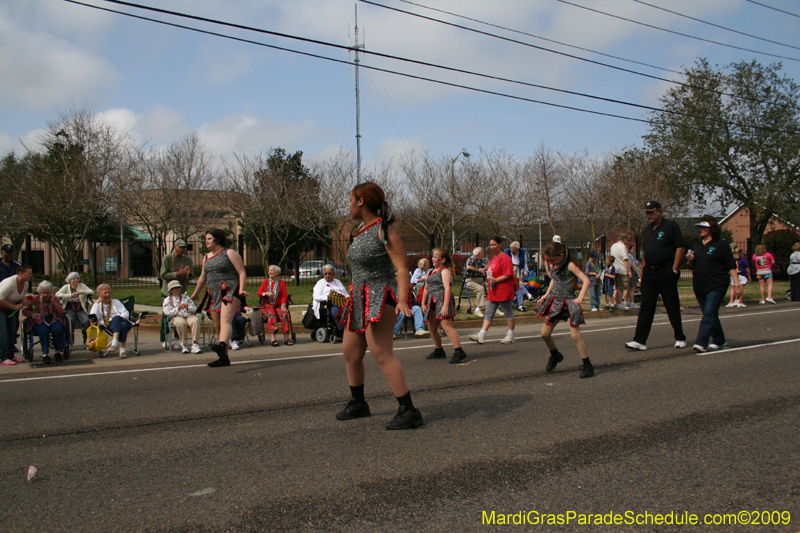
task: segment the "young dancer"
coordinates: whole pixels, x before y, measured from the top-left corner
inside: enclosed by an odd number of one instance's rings
[[[446,357],[439,328],[440,323],[454,347],[454,354],[448,363],[456,364],[462,361],[467,357],[460,344],[459,336],[452,324],[455,313],[455,302],[451,287],[453,277],[451,257],[447,251],[437,248],[433,250],[432,261],[434,270],[428,276],[422,299],[422,312],[429,324],[429,330],[436,349],[430,354],[425,359],[438,359]]]
[[[541,335],[550,351],[550,356],[546,368],[547,373],[552,373],[559,362],[563,361],[563,356],[558,350],[552,337],[552,332],[558,321],[568,321],[572,338],[579,350],[583,363],[580,378],[589,378],[594,376],[594,370],[589,358],[587,348],[580,334],[579,326],[585,323],[581,306],[584,297],[588,289],[588,278],[576,264],[572,262],[568,249],[562,243],[552,242],[544,248],[544,254],[548,261],[553,267],[551,283],[546,294],[539,299],[540,306],[537,310],[537,314],[540,318],[545,316],[545,324],[542,329]],[[580,294],[575,299],[573,287],[577,277],[583,284]]]
[[[393,220],[383,190],[372,181],[355,186],[351,193],[350,216],[363,222],[348,251],[348,261],[351,267],[351,297],[343,320],[347,325],[344,335],[343,349],[348,379],[352,396],[345,408],[335,416],[341,421],[370,416],[370,409],[364,397],[365,370],[364,359],[367,347],[386,378],[399,404],[396,416],[385,425],[387,429],[398,430],[416,427],[423,424],[422,414],[413,405],[402,365],[393,355],[393,330],[397,313],[411,316],[407,298],[409,283],[406,253],[402,239],[392,225]]]

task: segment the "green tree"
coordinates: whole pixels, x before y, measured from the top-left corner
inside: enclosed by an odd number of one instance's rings
[[[675,189],[694,199],[701,207],[712,201],[746,206],[750,213],[750,233],[753,240],[759,243],[773,213],[788,214],[796,211],[798,204],[798,180],[800,176],[800,109],[798,105],[799,87],[794,81],[780,73],[781,64],[764,66],[755,61],[735,63],[720,71],[711,67],[706,60],[698,60],[695,65],[685,70],[685,85],[673,87],[660,99],[664,110],[652,113],[650,131],[644,138],[647,145],[663,162],[663,170]]]

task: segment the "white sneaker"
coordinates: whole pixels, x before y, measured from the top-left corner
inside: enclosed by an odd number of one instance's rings
[[[484,317],[484,313],[482,312],[480,308],[476,308],[474,312],[474,315],[480,318],[482,318]]]
[[[230,343],[230,349],[233,350],[239,350],[240,348],[238,341],[234,341],[233,339]]]
[[[759,303],[760,305],[764,305],[765,303],[765,301],[764,300],[760,300]]]
[[[162,348],[166,349],[168,348],[167,345],[166,341],[162,342],[161,341]]]
[[[478,343],[479,344],[484,344],[485,342],[485,335],[481,334],[482,333],[478,333],[476,334],[470,334],[468,338],[473,341]]]
[[[737,307],[740,308],[745,308],[748,306],[742,302],[741,302],[737,304]]]
[[[632,302],[628,304],[629,309],[637,309],[641,306],[639,306],[633,302]]]
[[[616,309],[625,311],[629,310],[628,306],[627,306],[624,304],[617,304],[616,307]]]
[[[430,335],[431,334],[427,331],[423,329],[415,331],[414,336],[417,337],[429,337]]]
[[[700,345],[696,344],[694,345],[693,346],[693,350],[698,353],[704,353],[707,351],[706,348],[705,348]]]
[[[182,344],[181,345],[181,352],[182,354],[186,354],[190,353],[190,351],[188,347]]]
[[[772,304],[776,304],[776,301],[772,298],[768,298],[767,297],[766,302],[768,302]]]
[[[505,337],[500,341],[500,344],[513,344],[514,342],[514,338],[513,334],[507,333]]]
[[[632,350],[638,350],[643,351],[647,349],[646,345],[644,344],[639,343],[635,341],[631,341],[626,343],[625,342],[625,347]]]
[[[687,345],[685,341],[684,341],[679,340],[675,342],[674,347],[677,349],[686,348]]]
[[[592,307],[591,310],[591,312],[597,312],[599,311],[598,308],[594,307]]]
[[[193,343],[191,350],[191,353],[196,354],[198,354],[202,352],[201,348],[198,343]]]
[[[396,340],[397,338],[397,333],[393,333],[393,340]]]
[[[722,349],[727,343],[720,344],[720,345],[712,343],[708,345],[708,351],[714,351]]]
[[[496,311],[496,315],[501,316],[505,316],[503,311],[502,310],[498,308]]]
[[[735,303],[729,303],[725,306],[728,308],[738,307],[737,306],[737,304]]]

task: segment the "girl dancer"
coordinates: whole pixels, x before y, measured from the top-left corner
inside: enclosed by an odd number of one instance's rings
[[[226,236],[221,230],[211,229],[205,233],[205,243],[210,252],[205,255],[201,273],[191,299],[195,300],[206,286],[211,299],[210,311],[217,337],[219,342],[210,346],[218,356],[218,360],[208,363],[209,367],[229,366],[228,350],[232,333],[232,321],[237,311],[248,294],[244,289],[246,285],[246,273],[241,256],[236,251],[226,248]]]
[[[446,357],[439,328],[440,322],[455,349],[449,364],[456,364],[462,361],[467,357],[460,344],[459,336],[452,324],[455,313],[455,302],[451,288],[453,278],[451,257],[447,251],[437,248],[433,250],[432,259],[434,271],[429,274],[422,298],[422,312],[429,324],[429,330],[436,349],[430,354],[425,359],[438,359]]]
[[[546,368],[547,373],[552,373],[559,362],[563,361],[563,355],[558,351],[552,337],[552,331],[559,320],[569,321],[571,336],[578,348],[583,362],[580,378],[589,378],[594,376],[594,370],[588,356],[587,348],[580,334],[579,326],[585,323],[581,306],[584,297],[588,289],[588,278],[577,265],[572,262],[568,249],[562,244],[557,242],[551,242],[544,248],[544,254],[548,262],[553,266],[550,285],[546,294],[539,299],[540,306],[537,310],[538,318],[545,317],[545,324],[542,329],[541,335],[551,353]],[[573,285],[578,277],[584,283],[578,297],[574,298]]]
[[[351,268],[351,294],[343,322],[348,324],[344,334],[343,349],[352,398],[345,408],[335,416],[341,421],[370,416],[370,410],[364,396],[365,367],[363,362],[367,348],[387,379],[399,403],[399,408],[395,417],[385,425],[387,429],[398,430],[420,426],[424,423],[420,411],[414,407],[402,367],[393,354],[393,330],[397,313],[412,316],[406,296],[409,291],[407,261],[403,240],[391,225],[393,221],[383,190],[372,181],[358,185],[351,191],[350,214],[353,219],[363,221],[348,251],[348,258]],[[405,295],[400,300],[397,295]]]

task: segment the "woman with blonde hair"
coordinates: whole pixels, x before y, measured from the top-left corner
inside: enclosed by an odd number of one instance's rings
[[[432,254],[433,271],[428,276],[428,280],[422,298],[422,312],[429,324],[429,329],[435,350],[430,354],[425,359],[441,359],[446,357],[439,328],[440,323],[454,347],[454,354],[448,363],[455,364],[462,362],[467,356],[461,347],[459,335],[453,326],[453,319],[455,315],[455,302],[451,287],[453,278],[452,261],[449,253],[443,249],[435,248]]]

